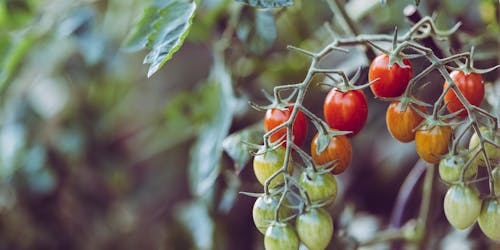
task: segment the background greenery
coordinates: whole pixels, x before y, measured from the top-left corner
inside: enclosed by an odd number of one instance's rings
[[[191,3],[181,1],[99,0],[0,0],[0,249],[263,249],[263,237],[253,226],[251,211],[254,198],[238,195],[239,191],[262,192],[248,163],[249,155],[241,140],[259,143],[263,113],[250,108],[247,102],[266,103],[261,88],[270,91],[274,85],[302,81],[308,66],[307,57],[285,50],[288,44],[316,51],[332,40],[323,24],[328,21],[340,36],[346,36],[338,17],[333,15],[325,1],[295,1],[289,8],[257,9],[232,0],[203,0]],[[352,140],[354,159],[350,169],[339,177],[340,196],[330,211],[334,216],[336,230],[345,236],[334,239],[331,247],[348,249],[352,238],[365,239],[390,223],[395,200],[402,182],[417,162],[413,144],[401,144],[391,138],[385,127],[385,103],[374,99],[369,91],[365,91],[369,98],[369,116],[366,128]],[[419,9],[423,15],[435,15],[439,27],[445,30],[460,20],[463,24],[456,38],[455,50],[466,50],[476,45],[477,67],[487,67],[500,63],[499,3],[495,0],[427,0],[420,3]],[[401,10],[414,1],[388,1],[384,6],[377,0],[352,0],[346,2],[346,11],[363,33],[391,33],[395,26],[404,31],[410,27]],[[453,231],[445,220],[440,201],[432,209],[433,236],[430,240],[432,247],[454,249],[493,249],[500,246],[487,240],[475,226],[464,232]],[[352,48],[348,55],[336,54],[324,62],[325,66],[345,70],[350,75],[361,66],[363,76],[359,83],[366,82],[368,62],[360,48]],[[484,106],[500,115],[498,70],[484,76],[490,91]],[[310,90],[304,104],[318,115],[322,115],[322,101],[328,89],[319,86]],[[420,196],[418,190],[411,195],[402,218],[406,220],[417,213]],[[441,89],[442,78],[428,78],[434,85],[421,95],[425,100],[436,98]],[[173,37],[178,37],[166,52],[164,42]],[[435,194],[442,201],[444,183]],[[167,31],[171,28],[180,33],[175,36]],[[310,125],[308,142],[314,133]],[[195,5],[192,15],[185,11]],[[448,43],[440,43],[443,49],[448,49]]]

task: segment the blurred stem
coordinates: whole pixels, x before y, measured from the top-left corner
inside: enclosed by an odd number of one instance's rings
[[[428,164],[424,181],[423,187],[422,200],[420,208],[419,217],[419,225],[418,223],[417,233],[419,237],[419,249],[426,249],[427,239],[430,233],[431,229],[428,225],[429,225],[429,217],[430,207],[432,203],[432,194],[433,186],[436,181],[436,175],[435,173],[437,169],[437,164]]]

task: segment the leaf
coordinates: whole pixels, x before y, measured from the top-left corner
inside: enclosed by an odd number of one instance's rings
[[[223,144],[222,144],[225,151],[231,158],[235,163],[234,165],[236,173],[239,174],[244,168],[251,157],[250,153],[251,149],[245,142],[253,143],[258,144],[262,141],[262,137],[264,133],[262,122],[259,122],[230,135],[224,139]]]
[[[214,223],[209,213],[208,208],[203,202],[197,201],[193,201],[186,203],[181,203],[175,207],[175,217],[182,226],[190,233],[195,245],[195,249],[202,249],[204,250],[213,249],[213,241],[215,229]]]
[[[3,93],[9,86],[12,81],[12,79],[19,69],[19,65],[20,65],[25,56],[34,44],[38,38],[38,34],[35,35],[26,33],[19,37],[12,39],[10,37],[6,38],[7,34],[2,34],[1,40],[1,46],[9,46],[6,48],[0,48],[1,53],[0,57],[0,93]]]
[[[327,134],[320,133],[316,140],[317,140],[317,144],[316,153],[319,155],[327,148],[331,138],[331,136]]]
[[[257,8],[276,8],[290,6],[294,4],[292,0],[235,0],[238,2],[244,3]]]
[[[196,9],[196,3],[183,0],[168,0],[161,6],[157,3],[150,7],[145,9],[142,17],[135,25],[135,26],[124,41],[124,49],[131,51],[135,51],[147,48],[151,51],[145,56],[144,63],[150,64],[147,75],[149,77],[161,68],[173,55],[182,45],[189,32]]]
[[[220,55],[214,55],[214,63],[211,74],[210,79],[212,83],[207,83],[217,86],[216,96],[212,96],[212,100],[217,100],[217,111],[213,116],[211,121],[207,123],[205,127],[201,130],[197,141],[191,150],[191,158],[189,166],[189,175],[191,192],[196,196],[202,196],[211,189],[220,173],[221,168],[220,163],[222,152],[222,142],[227,135],[232,121],[236,100],[233,94],[232,81],[230,76]]]
[[[252,9],[247,12],[243,12],[236,32],[239,39],[247,44],[250,51],[256,54],[261,54],[265,52],[271,48],[275,41],[277,36],[277,30],[274,16],[272,12],[268,10],[254,10]]]

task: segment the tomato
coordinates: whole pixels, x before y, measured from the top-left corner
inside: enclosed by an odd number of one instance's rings
[[[415,131],[412,131],[425,119],[419,115],[410,105],[418,109],[424,113],[427,112],[423,106],[412,104],[407,105],[404,110],[400,101],[393,101],[389,106],[387,110],[386,117],[386,123],[389,131],[393,138],[401,142],[409,142],[415,140]]]
[[[264,120],[265,131],[267,132],[278,126],[283,123],[287,122],[293,110],[293,106],[288,106],[285,110],[281,110],[276,108],[267,110]],[[292,124],[292,139],[294,144],[301,146],[304,142],[306,137],[307,129],[307,123],[306,118],[302,111],[299,110]],[[286,137],[287,128],[283,127],[274,133],[270,136],[271,142],[275,142],[276,141]],[[286,146],[285,142],[282,146]]]
[[[480,214],[478,218],[478,223],[480,228],[485,235],[494,240],[500,240],[500,201],[497,199],[489,199],[484,201]]]
[[[447,182],[454,182],[460,180],[461,174],[463,169],[465,165],[468,160],[468,158],[462,155],[451,155],[449,154],[440,160],[439,167],[439,172],[441,179]],[[471,163],[465,172],[464,176],[465,180],[469,180],[474,178],[477,174],[478,170],[478,164]]]
[[[314,208],[298,216],[296,222],[296,227],[299,238],[310,250],[324,250],[328,245],[332,237],[334,229],[332,219],[330,215],[327,211],[321,208]]]
[[[491,164],[495,164],[496,162],[500,162],[500,149],[498,149],[494,146],[488,143],[485,143],[485,149]],[[493,130],[486,127],[480,127],[481,135],[485,138],[489,139],[497,144],[500,144],[500,129],[498,129],[496,133]],[[474,133],[469,142],[469,149],[471,150],[477,147],[476,151],[479,150],[480,139],[476,132]],[[482,153],[480,153],[475,160],[477,165],[478,164],[482,166],[486,166],[486,162]]]
[[[258,230],[263,234],[265,234],[267,228],[270,224],[270,221],[274,220],[275,211],[279,203],[280,196],[274,195],[263,195],[258,198],[254,204],[252,212],[254,223]],[[291,216],[293,211],[285,205],[288,203],[286,203],[280,207],[279,215],[279,219],[283,219]]]
[[[398,64],[394,64],[391,66],[389,66],[389,56],[385,54],[381,54],[374,59],[371,64],[369,70],[369,81],[373,81],[378,78],[378,80],[370,86],[372,91],[375,96],[387,98],[400,96],[405,90],[412,76],[412,69],[410,61],[407,59],[403,59],[403,63],[409,67],[401,68]]]
[[[345,171],[349,165],[352,159],[352,148],[348,138],[346,136],[342,135],[333,136],[330,140],[326,149],[318,154],[317,150],[318,146],[318,142],[319,132],[313,139],[311,145],[311,155],[314,161],[318,165],[322,165],[332,161],[338,160],[330,166],[337,165],[331,172],[333,174],[339,174]]]
[[[269,150],[264,153],[263,149],[259,150],[254,158],[253,165],[255,174],[259,182],[263,185],[265,185],[265,181],[277,171],[282,168],[286,152],[284,148],[279,147],[274,150]],[[282,173],[281,173],[271,181],[269,187],[274,187],[284,182],[284,177]],[[291,174],[293,173],[293,166],[291,156],[287,168],[287,172]]]
[[[430,128],[428,126],[424,126],[422,129],[417,131],[415,136],[416,150],[418,154],[421,158],[427,162],[432,163],[437,163],[441,160],[439,157],[447,153],[450,139],[452,134],[451,128],[447,126],[441,126],[437,125]]]
[[[267,229],[265,234],[264,243],[266,250],[299,250],[299,239],[296,233],[290,224],[277,222],[273,222]]]
[[[351,131],[353,132],[347,136],[353,136],[359,132],[362,129],[366,122],[368,113],[368,107],[366,98],[363,92],[359,90],[350,90],[343,93],[334,87],[327,95],[324,102],[324,114],[326,121],[329,125],[332,128],[343,131]]]
[[[494,169],[493,169],[492,173],[494,181],[494,188],[496,195],[500,195],[500,166],[498,166]]]
[[[450,76],[455,83],[462,94],[467,100],[471,104],[475,106],[479,106],[483,99],[485,94],[485,90],[484,86],[483,79],[480,74],[474,73],[466,74],[462,71],[451,71]],[[463,104],[461,102],[456,95],[455,91],[451,89],[445,94],[444,101],[447,106],[448,111],[452,113],[464,108]],[[467,116],[467,111],[463,110],[459,116]],[[449,83],[446,80],[443,87],[443,90],[446,89]]]
[[[481,201],[479,197],[479,193],[477,189],[468,186],[460,185],[452,185],[447,192],[444,199],[444,209],[445,215],[451,225],[458,229],[462,230],[468,227],[473,224],[479,215],[481,210]]]
[[[311,171],[309,172],[303,171],[299,177],[298,182],[307,192],[310,199],[313,204],[317,204],[324,203],[325,205],[329,205],[333,203],[336,198],[337,194],[337,182],[334,176],[330,174],[325,174],[315,173]]]

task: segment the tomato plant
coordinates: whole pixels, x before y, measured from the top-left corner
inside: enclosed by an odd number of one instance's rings
[[[439,157],[447,153],[452,132],[451,128],[446,126],[441,126],[437,125],[431,127],[425,126],[420,130],[417,131],[415,137],[416,150],[418,154],[421,158],[427,162],[432,163],[438,163],[440,159]]]
[[[439,165],[439,172],[441,179],[449,183],[459,181],[463,170],[466,164],[469,159],[466,154],[461,154],[457,155],[451,154],[447,154],[440,160]],[[478,165],[472,162],[465,171],[464,176],[465,180],[469,180],[475,178],[477,174],[478,169]]]
[[[331,128],[344,131],[352,131],[352,134],[348,134],[348,136],[354,136],[362,129],[366,122],[368,114],[368,107],[365,95],[361,90],[350,90],[343,92],[338,89],[334,88],[327,95],[324,102],[324,115],[326,121]]]
[[[262,185],[265,185],[266,180],[272,176],[275,172],[282,168],[286,153],[284,148],[279,147],[273,150],[265,149],[263,148],[257,152],[255,158],[254,156],[253,165],[254,173],[258,180]],[[274,187],[284,182],[284,178],[283,174],[280,174],[270,182],[269,186]],[[293,165],[291,160],[286,169],[289,173],[293,173]]]
[[[500,167],[498,166],[492,171],[492,175],[494,179],[494,188],[495,192],[497,195],[500,194]]]
[[[298,181],[300,185],[304,188],[310,198],[311,202],[316,203],[324,204],[328,205],[334,202],[337,195],[337,182],[334,176],[330,174],[326,173],[319,173],[311,171],[305,171],[300,174]]]
[[[266,113],[264,119],[264,124],[266,132],[271,130],[276,127],[288,121],[290,117],[293,107],[290,106],[283,110],[277,109],[279,108],[269,109]],[[292,131],[293,143],[300,146],[304,143],[306,137],[307,131],[307,121],[303,113],[299,110],[295,119],[292,126]],[[273,142],[284,139],[286,135],[287,128],[282,128],[271,134],[270,138],[272,143]],[[286,147],[286,142],[282,145]]]
[[[285,249],[294,250],[299,250],[299,239],[296,233],[291,225],[286,223],[274,222],[267,229],[265,235],[264,244],[266,250],[281,250]]]
[[[478,218],[478,222],[479,226],[484,234],[490,238],[494,240],[500,240],[500,202],[497,197],[483,201],[481,210],[480,214]]]
[[[452,78],[459,90],[465,98],[469,101],[471,105],[478,106],[480,105],[484,97],[485,92],[483,79],[480,74],[475,73],[471,73],[467,74],[462,71],[453,70],[450,74],[451,80]],[[459,111],[460,109],[464,109],[462,102],[458,99],[455,90],[451,89],[445,94],[444,101],[447,106],[448,111],[451,113]],[[466,116],[468,111],[463,110],[460,114],[460,116]],[[447,88],[449,84],[447,80],[444,82],[443,89]]]
[[[331,162],[333,163],[329,167],[334,167],[330,172],[334,174],[339,174],[345,171],[349,165],[351,161],[352,157],[352,148],[348,138],[343,135],[332,136],[325,150],[319,153],[319,146],[318,148],[320,134],[318,132],[313,139],[311,145],[311,154],[313,159],[316,164],[321,165]]]
[[[375,58],[370,65],[369,72],[369,81],[376,81],[370,87],[374,95],[378,97],[382,97],[387,98],[400,96],[405,91],[412,76],[412,67],[410,61],[406,59],[403,60],[404,67],[397,64],[389,65],[389,56],[385,54],[381,54]]]
[[[462,185],[452,185],[448,190],[445,196],[444,201],[444,210],[446,217],[452,226],[458,229],[464,229],[470,226],[475,222],[479,215],[481,210],[481,201],[479,197],[479,193],[477,189],[468,186]]]
[[[402,103],[398,101],[393,101],[389,106],[386,113],[386,121],[387,127],[392,137],[401,142],[409,142],[415,140],[415,128],[424,120],[413,108],[418,109],[424,113],[425,113],[425,109],[423,106],[410,104],[405,107],[403,107]]]
[[[495,143],[500,143],[500,130],[494,131],[492,129],[482,126],[480,128],[480,132],[484,138],[488,139]],[[485,142],[485,149],[489,159],[491,162],[495,163],[500,161],[500,149],[497,148],[489,143]],[[477,133],[474,133],[470,139],[469,144],[469,150],[477,150],[481,148],[477,146],[480,144],[480,139]],[[486,164],[484,157],[481,152],[475,159],[476,163],[484,167]]]
[[[330,241],[334,231],[333,222],[331,217],[325,209],[319,208],[313,208],[301,214],[297,217],[296,224],[297,231],[299,238],[309,249],[314,250],[320,250],[325,249],[328,245]]]
[[[263,195],[258,197],[254,204],[252,211],[253,219],[255,225],[258,230],[263,234],[265,234],[267,229],[270,224],[270,222],[274,220],[275,212],[278,207],[280,197],[275,195]],[[292,215],[292,210],[288,208],[285,203],[285,205],[281,206],[279,212],[279,218],[284,219]]]

